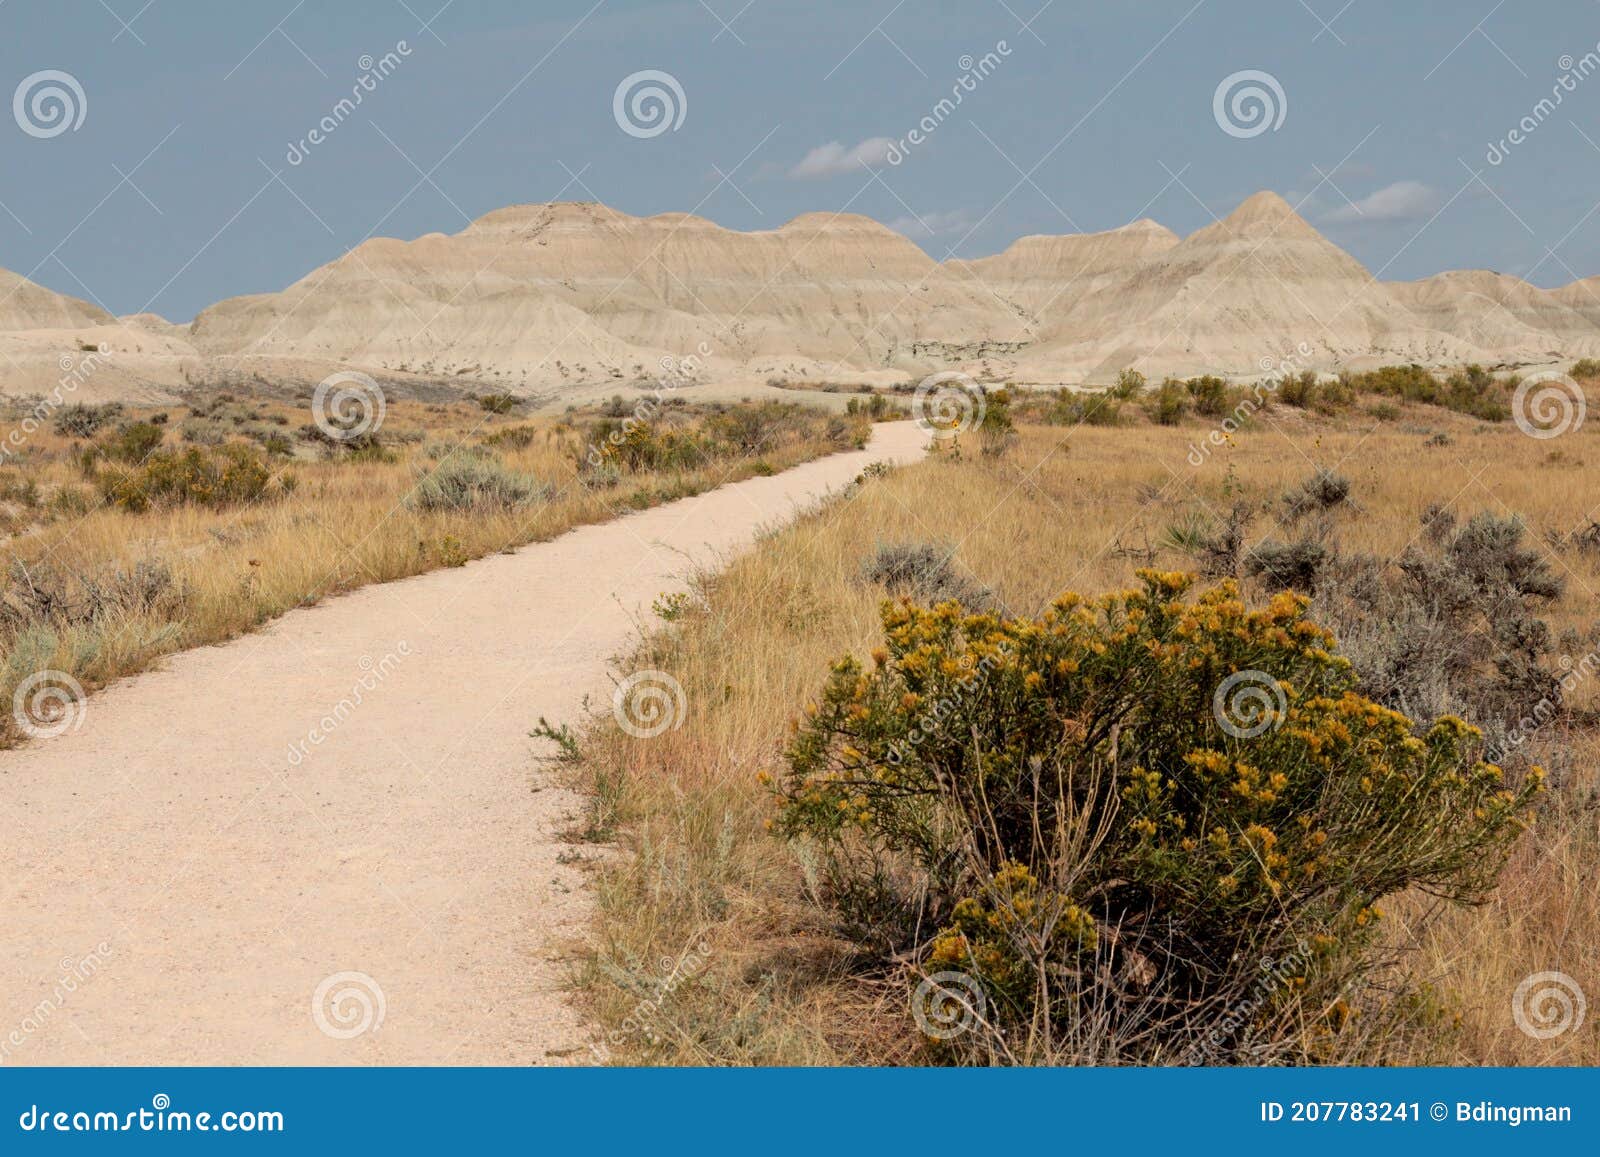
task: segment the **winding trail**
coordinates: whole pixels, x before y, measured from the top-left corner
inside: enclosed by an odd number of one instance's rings
[[[586,695],[604,705],[641,613],[664,591],[683,589],[687,570],[751,545],[758,532],[847,483],[868,463],[919,457],[926,437],[910,422],[877,425],[870,447],[720,489],[457,568],[375,586],[284,616],[253,636],[173,656],[160,670],[122,681],[88,700],[81,729],[0,754],[0,997],[0,1062],[19,1064],[539,1064],[587,1062],[589,1035],[564,998],[563,944],[583,934],[589,901],[562,834],[583,804],[539,771],[528,731],[538,717],[574,720]]]

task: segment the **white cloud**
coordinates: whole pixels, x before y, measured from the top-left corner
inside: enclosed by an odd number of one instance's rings
[[[859,170],[864,167],[874,167],[884,165],[893,142],[887,137],[872,137],[864,140],[849,149],[835,141],[814,148],[788,172],[791,177],[802,179],[822,178]]]
[[[973,225],[972,210],[958,209],[945,212],[933,212],[899,217],[887,223],[887,227],[912,239],[924,239],[936,236],[967,232]]]
[[[1362,223],[1388,223],[1423,219],[1435,212],[1440,204],[1440,197],[1434,189],[1419,181],[1403,180],[1389,185],[1353,203],[1346,203],[1325,216],[1327,222],[1339,224]]]

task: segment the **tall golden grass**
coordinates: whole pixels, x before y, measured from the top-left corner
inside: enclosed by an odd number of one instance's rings
[[[577,465],[585,450],[584,429],[571,418],[491,418],[469,403],[442,405],[395,401],[382,429],[390,460],[325,458],[301,446],[297,458],[271,460],[272,470],[296,483],[286,494],[277,485],[260,501],[229,509],[183,504],[134,513],[105,504],[73,459],[84,443],[43,429],[32,435],[23,454],[0,472],[9,492],[36,486],[34,499],[0,502],[5,527],[0,573],[16,565],[70,576],[99,574],[152,561],[166,566],[185,595],[177,609],[75,627],[46,623],[22,634],[0,632],[0,701],[8,704],[19,681],[44,668],[67,673],[90,690],[148,667],[166,653],[231,639],[287,611],[372,583],[390,581],[557,536],[568,529],[692,494],[757,473],[770,473],[840,447],[825,437],[823,415],[750,453],[676,470],[624,472],[612,489],[591,489],[580,480]],[[501,440],[492,447],[504,467],[547,483],[554,495],[523,510],[415,510],[406,500],[421,478],[439,464],[425,451],[476,446],[511,426],[532,431],[526,446]],[[273,403],[250,403],[263,417],[281,416],[290,431],[311,419],[306,408]],[[167,446],[178,446],[184,407],[129,411],[127,420],[167,413]],[[17,740],[17,724],[9,710],[0,713],[0,745]]]

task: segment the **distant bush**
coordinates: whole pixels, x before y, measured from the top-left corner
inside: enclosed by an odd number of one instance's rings
[[[495,460],[474,456],[451,456],[422,478],[408,502],[416,509],[427,511],[458,511],[501,512],[518,510],[549,499],[552,489],[531,476],[512,472]]]
[[[1569,375],[1575,379],[1583,380],[1600,378],[1600,360],[1589,358],[1584,358],[1574,363],[1569,370]]]
[[[352,419],[348,425],[341,425],[337,417],[330,414],[327,427],[316,423],[303,423],[298,432],[301,439],[315,446],[320,446],[326,457],[361,462],[394,462],[398,456],[386,443],[385,435],[379,430],[362,428],[359,419]]]
[[[75,402],[62,407],[55,415],[52,423],[54,431],[66,437],[91,438],[103,427],[122,416],[124,409],[123,404],[114,402],[95,405]]]
[[[485,444],[457,443],[439,440],[429,440],[422,447],[422,455],[430,461],[440,461],[454,457],[479,459],[489,461],[499,461],[496,453]]]
[[[140,463],[151,453],[163,444],[164,437],[163,430],[159,425],[149,422],[136,422],[123,425],[105,447],[106,454],[117,461],[133,464]]]
[[[874,393],[864,398],[851,398],[847,401],[845,413],[851,417],[860,416],[874,422],[891,420],[906,416],[908,411],[904,406],[883,395]]]
[[[1229,391],[1226,381],[1219,377],[1208,375],[1186,380],[1183,385],[1192,400],[1195,412],[1203,416],[1212,418],[1221,417],[1230,410]]]
[[[886,643],[867,667],[851,657],[837,661],[787,753],[776,830],[803,843],[840,930],[880,962],[909,961],[920,975],[960,972],[971,986],[963,1033],[939,1045],[949,1056],[981,1062],[1073,1056],[1081,1063],[1310,1062],[1335,1053],[1354,1009],[1380,1007],[1362,978],[1375,968],[1381,900],[1414,888],[1441,901],[1477,902],[1492,886],[1539,783],[1509,784],[1480,759],[1479,732],[1448,716],[1423,729],[1358,694],[1350,663],[1333,653],[1333,636],[1305,618],[1306,599],[1286,594],[1250,611],[1231,582],[1187,600],[1191,577],[1144,571],[1138,588],[1090,601],[1065,594],[1038,620],[889,604],[882,612]]]
[[[1102,393],[1077,392],[1065,386],[1057,390],[1042,417],[1045,422],[1052,425],[1069,426],[1085,425],[1101,427],[1117,426],[1120,422],[1121,399],[1115,388]]]
[[[1010,407],[1011,396],[1008,390],[988,392],[977,432],[981,453],[989,457],[998,457],[1006,453],[1017,439]]]
[[[220,446],[227,438],[227,430],[223,425],[211,419],[202,417],[189,417],[180,424],[180,436],[186,442],[203,446]]]
[[[13,558],[0,601],[0,627],[12,635],[38,627],[71,628],[132,614],[174,614],[186,593],[163,562],[145,560],[128,567],[110,567],[84,574],[72,573],[46,563],[28,564]]]
[[[1307,536],[1290,542],[1265,541],[1250,549],[1244,557],[1247,575],[1261,578],[1271,591],[1290,590],[1311,593],[1316,590],[1318,578],[1332,554],[1325,543],[1314,537]]]
[[[579,482],[587,491],[604,491],[613,489],[620,485],[623,477],[621,471],[615,462],[603,460],[593,464],[585,462],[579,469]]]
[[[1145,376],[1138,371],[1130,368],[1120,371],[1117,381],[1113,387],[1107,392],[1118,401],[1129,401],[1139,396],[1145,389],[1147,382]]]
[[[1331,510],[1349,501],[1351,484],[1348,478],[1320,467],[1297,488],[1284,495],[1284,506],[1288,519],[1297,519],[1309,513]]]
[[[519,400],[515,395],[508,393],[494,393],[478,396],[476,400],[482,409],[490,414],[503,415],[511,412],[517,405]]]
[[[1316,399],[1318,383],[1318,375],[1313,371],[1305,371],[1298,375],[1287,375],[1278,382],[1274,395],[1286,405],[1304,409],[1311,409]]]
[[[1443,380],[1416,364],[1402,366],[1389,366],[1365,373],[1341,375],[1340,382],[1352,396],[1357,393],[1375,393],[1412,402],[1438,406],[1489,421],[1502,421],[1509,417],[1507,398],[1508,384],[1500,382],[1479,366],[1471,365],[1448,375]]]
[[[537,427],[525,425],[521,426],[508,426],[487,435],[483,438],[484,445],[513,449],[522,449],[532,444],[538,433]]]
[[[284,433],[273,431],[252,431],[250,436],[257,442],[268,455],[278,457],[292,457],[294,452],[294,440]]]
[[[1189,408],[1189,400],[1187,392],[1180,381],[1173,379],[1167,379],[1148,400],[1147,411],[1153,421],[1162,426],[1174,426],[1181,423]]]
[[[730,458],[747,458],[769,453],[782,446],[819,438],[840,449],[864,445],[871,425],[865,415],[830,415],[797,403],[765,402],[757,404],[718,405],[696,414],[679,407],[664,406],[649,418],[634,415],[621,420],[602,418],[590,425],[578,467],[584,471],[606,461],[626,472],[646,470],[687,471]]]
[[[953,548],[947,545],[930,543],[879,544],[873,556],[863,565],[862,576],[865,581],[884,586],[889,594],[931,604],[954,600],[970,610],[991,609],[996,605],[995,597],[989,589],[971,578],[955,564]]]
[[[98,481],[105,501],[133,513],[158,505],[190,504],[213,507],[236,505],[257,500],[265,494],[272,475],[258,454],[247,446],[235,443],[207,451],[193,446],[180,450],[159,450],[150,454],[138,467],[112,467],[100,473]]]
[[[1362,676],[1362,691],[1388,705],[1412,713],[1457,712],[1486,729],[1499,759],[1507,758],[1506,729],[1540,704],[1563,711],[1564,699],[1555,670],[1552,632],[1540,613],[1562,592],[1562,583],[1542,552],[1529,544],[1521,520],[1480,511],[1462,526],[1449,511],[1434,507],[1423,513],[1421,533],[1399,558],[1386,562],[1365,556],[1331,558],[1320,577],[1316,597],[1317,614],[1336,631]]]

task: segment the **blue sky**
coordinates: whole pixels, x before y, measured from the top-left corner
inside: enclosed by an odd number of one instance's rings
[[[689,209],[732,228],[773,228],[801,212],[848,208],[902,228],[935,256],[995,253],[1023,234],[1099,230],[1149,215],[1186,234],[1262,187],[1286,194],[1324,232],[1386,278],[1415,278],[1449,268],[1495,268],[1550,286],[1600,272],[1600,73],[1571,79],[1600,41],[1600,4],[1587,0],[1501,4],[1488,0],[1131,0],[1117,4],[1035,0],[687,0],[547,0],[383,0],[207,3],[175,0],[0,0],[0,98],[23,90],[21,112],[0,117],[0,265],[121,313],[150,308],[181,321],[220,297],[279,289],[369,236],[454,232],[493,207],[554,199],[597,199],[633,214]],[[625,133],[613,113],[619,82],[645,69],[669,73],[683,93],[680,124],[652,136]],[[1248,70],[1269,74],[1283,94],[1274,127],[1217,121],[1214,98],[1224,78]],[[70,129],[29,105],[27,79],[47,70],[69,74],[83,95]],[[391,52],[397,64],[346,113],[333,114],[373,63]],[[937,126],[892,165],[885,152],[928,116]],[[290,148],[330,115],[337,126],[290,163]],[[1534,125],[1492,165],[1487,154],[1527,117]],[[935,112],[967,74],[959,107]],[[1536,111],[1567,74],[1560,106]],[[997,64],[971,80],[986,53]]]

